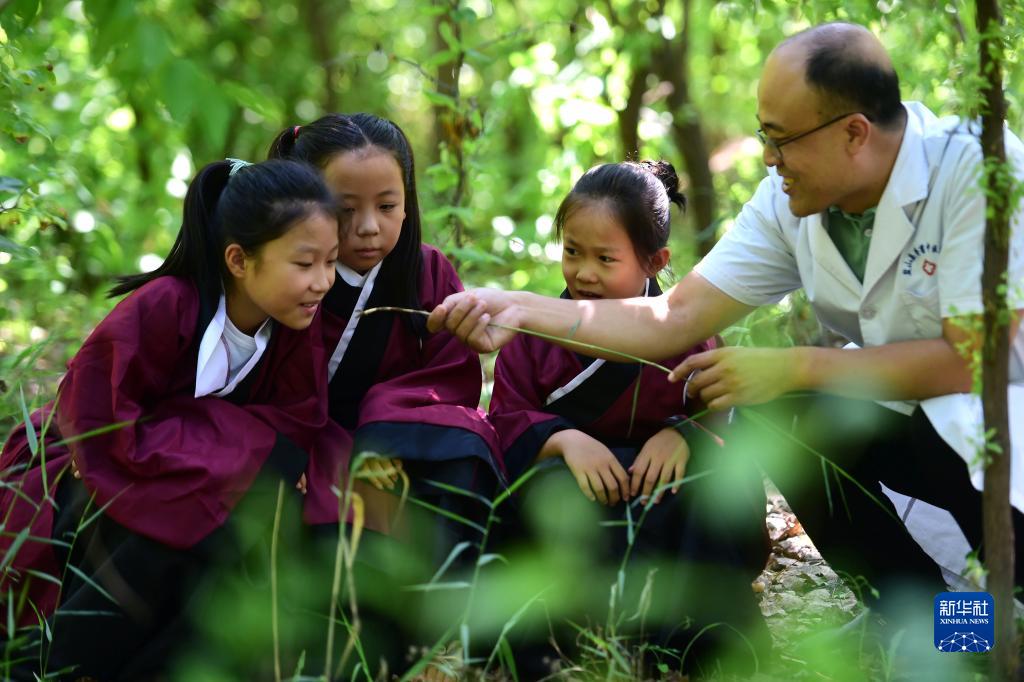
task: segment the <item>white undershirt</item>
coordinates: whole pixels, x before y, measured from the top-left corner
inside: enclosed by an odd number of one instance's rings
[[[195,397],[210,395],[221,397],[229,395],[248,374],[255,368],[267,346],[273,329],[271,317],[266,319],[253,336],[249,336],[238,329],[226,315],[226,298],[221,295],[216,313],[204,333],[199,349],[197,361]]]

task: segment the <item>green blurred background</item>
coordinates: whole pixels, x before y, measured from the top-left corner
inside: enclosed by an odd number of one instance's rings
[[[330,111],[368,111],[392,118],[407,131],[416,149],[426,237],[455,260],[466,285],[493,285],[555,294],[563,287],[551,220],[561,198],[581,172],[596,163],[632,157],[669,159],[679,170],[692,207],[674,226],[674,273],[683,274],[726,228],[765,172],[754,137],[756,84],[761,63],[779,39],[816,22],[846,20],[864,23],[880,36],[896,62],[905,99],[922,100],[939,114],[977,114],[977,39],[972,2],[820,0],[806,2],[674,0],[578,2],[543,0],[306,0],[259,2],[255,0],[98,0],[68,2],[13,0],[0,4],[0,391],[0,426],[5,432],[22,409],[12,394],[24,389],[29,406],[50,395],[64,363],[111,305],[103,296],[114,275],[154,268],[173,243],[187,182],[198,167],[222,156],[261,159],[276,133]],[[781,323],[783,310],[804,308],[795,298],[763,314],[763,344],[816,339],[814,321]],[[1024,80],[1019,51],[1006,54],[1011,127],[1021,131],[1020,87]],[[1024,12],[1019,2],[1003,2],[1010,45],[1019,45]]]

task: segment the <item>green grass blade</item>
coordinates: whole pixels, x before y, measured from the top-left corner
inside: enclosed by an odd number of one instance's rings
[[[108,592],[76,566],[69,562],[66,568],[76,575],[88,585],[98,592],[116,606],[119,605],[116,599]],[[62,612],[62,615],[66,615],[66,612]]]
[[[460,554],[473,545],[467,541],[463,541],[456,544],[449,553],[445,560],[427,584],[435,584],[447,570]]]
[[[466,581],[451,581],[449,582],[444,582],[428,583],[409,585],[401,587],[404,591],[417,592],[425,592],[442,591],[467,589],[471,587],[471,583]]]
[[[408,497],[409,502],[413,503],[436,513],[444,517],[462,524],[474,529],[483,534],[486,532],[484,528],[478,524],[462,516],[441,508],[437,506],[414,497]]]
[[[477,500],[489,508],[493,505],[492,501],[480,494],[441,482],[428,479],[424,479],[424,482],[438,488],[454,494],[472,498]]]
[[[832,467],[835,472],[852,483],[887,514],[900,523],[899,517],[875,495],[845,470],[826,456],[791,434],[778,427],[767,418],[752,410],[741,408],[740,411],[743,416],[775,433],[788,439],[802,449],[818,457]]]
[[[38,452],[39,444],[36,432],[34,426],[31,421],[31,416],[26,403],[24,395],[23,387],[19,386],[19,402],[24,422],[26,436],[33,459]]]
[[[8,549],[0,562],[0,575],[7,568],[14,559],[21,547],[28,538],[30,529],[27,526],[17,533],[14,540]]]
[[[541,470],[537,465],[532,466],[496,497],[492,506],[497,507],[511,496],[530,479]]]

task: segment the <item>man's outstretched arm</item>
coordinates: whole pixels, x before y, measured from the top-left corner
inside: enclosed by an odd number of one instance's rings
[[[630,299],[582,300],[555,299],[525,292],[511,292],[489,289],[472,290],[450,296],[431,313],[427,326],[433,331],[446,328],[479,352],[492,352],[510,340],[515,333],[490,324],[527,329],[559,338],[559,344],[585,354],[621,361],[621,356],[581,348],[576,342],[594,345],[651,360],[659,360],[679,354],[719,332],[754,309],[725,294],[695,272],[691,273],[662,296]]]

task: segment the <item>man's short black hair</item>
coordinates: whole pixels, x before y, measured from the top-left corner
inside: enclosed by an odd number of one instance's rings
[[[857,39],[855,30],[862,28],[841,24],[827,24],[812,28],[792,38],[804,43],[807,57],[805,71],[807,83],[821,95],[823,108],[822,117],[837,116],[844,113],[861,112],[876,125],[885,128],[892,128],[903,121],[904,111],[901,102],[898,76],[889,61],[880,62],[863,48],[863,42]]]

